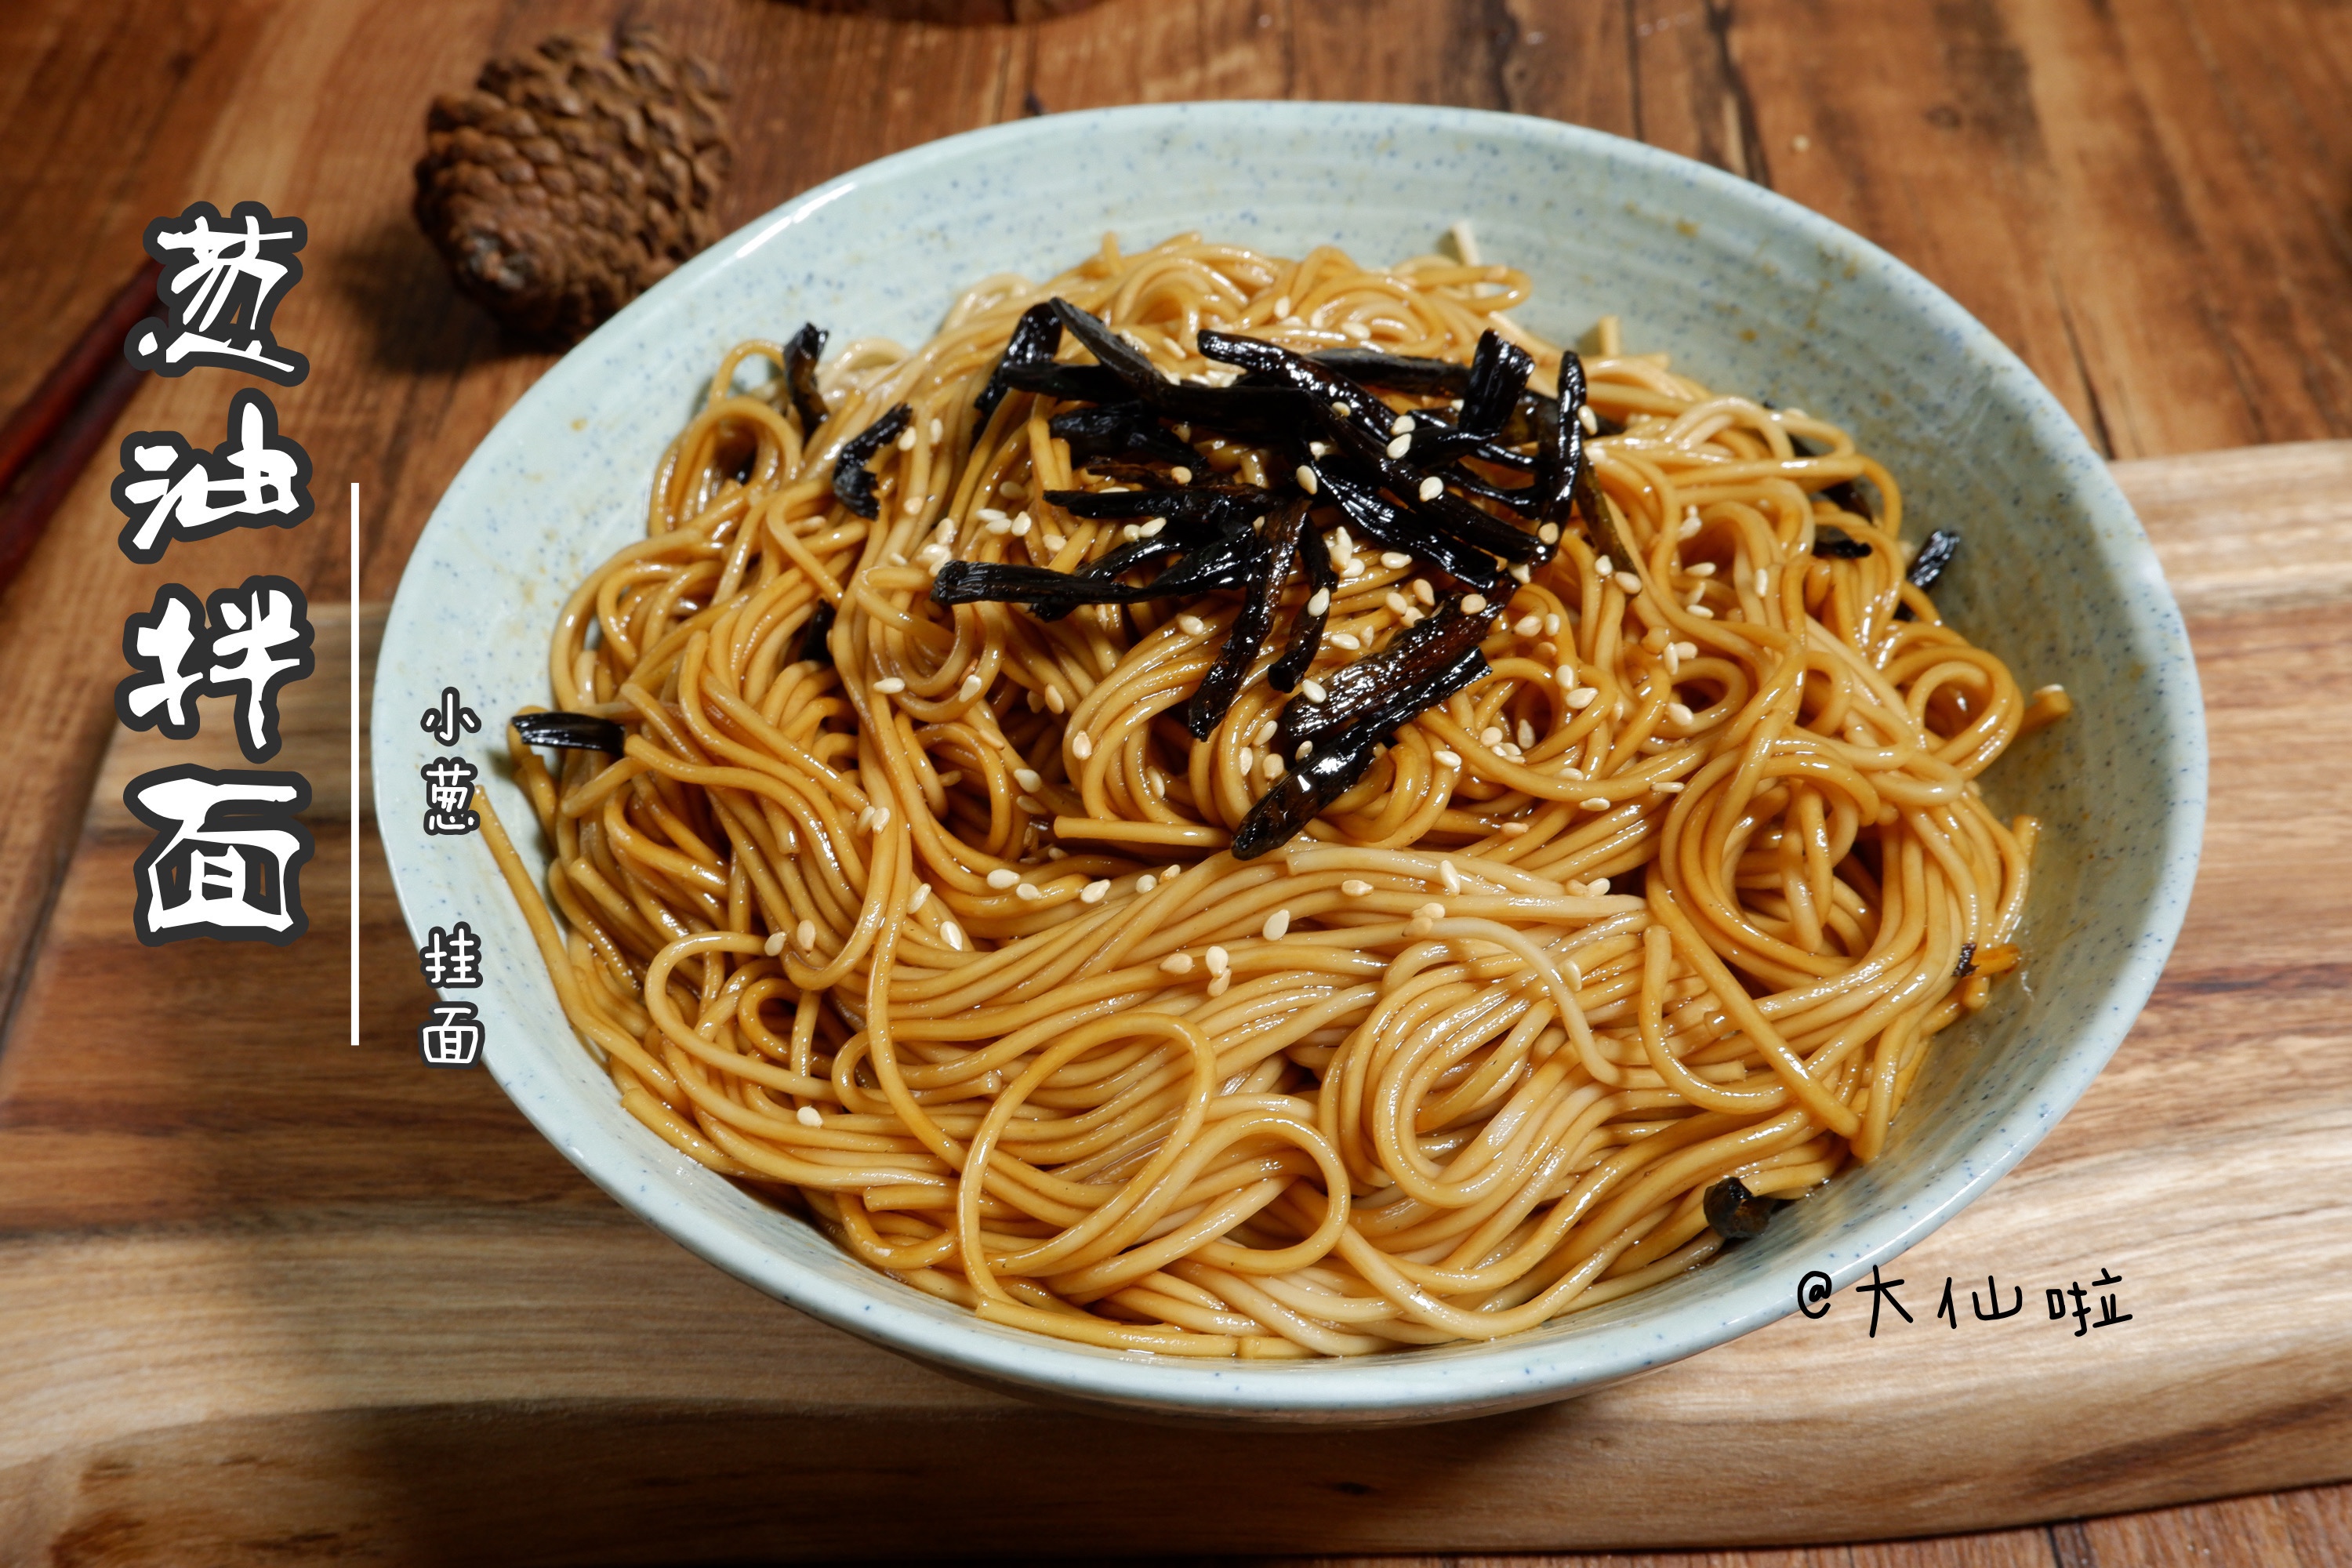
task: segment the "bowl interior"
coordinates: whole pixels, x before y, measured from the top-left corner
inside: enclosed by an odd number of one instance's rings
[[[2083,1092],[2144,1002],[2182,917],[2202,818],[2202,720],[2182,628],[2146,540],[2096,456],[2023,365],[1938,290],[1865,242],[1741,180],[1630,142],[1549,122],[1468,111],[1363,105],[1175,105],[1034,120],[919,148],[826,184],[719,243],[565,357],[499,424],[449,489],[405,571],[378,663],[374,761],[380,826],[412,931],[466,918],[485,941],[487,1061],[515,1102],[581,1169],[628,1207],[704,1258],[808,1312],[964,1375],[1047,1396],[1158,1413],[1299,1421],[1421,1421],[1538,1402],[1637,1373],[1777,1319],[1811,1268],[1845,1283],[1926,1235],[2011,1165]],[[2078,701],[2073,719],[2022,741],[1987,780],[1995,805],[2043,818],[2023,981],[1944,1038],[1885,1158],[1783,1213],[1770,1234],[1659,1289],[1513,1339],[1351,1363],[1215,1366],[1077,1348],[992,1327],[863,1268],[806,1226],[677,1155],[628,1116],[564,1023],[525,925],[478,841],[425,836],[417,768],[439,751],[415,720],[452,683],[490,723],[464,743],[527,855],[545,854],[499,760],[502,717],[547,696],[546,638],[562,601],[592,564],[641,532],[651,469],[727,346],[818,321],[836,335],[923,339],[958,288],[995,271],[1047,277],[1113,234],[1135,247],[1188,229],[1291,256],[1330,243],[1370,263],[1429,250],[1454,219],[1468,218],[1486,256],[1525,268],[1538,290],[1518,318],[1558,341],[1616,312],[1632,348],[1662,351],[1708,384],[1806,408],[1843,424],[1904,485],[1907,536],[1955,526],[1966,542],[1937,601],[1965,633],[2008,661],[2027,688],[2062,680]]]

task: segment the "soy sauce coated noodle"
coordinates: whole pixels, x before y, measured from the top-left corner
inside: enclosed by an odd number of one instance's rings
[[[1729,1175],[1755,1196],[1792,1197],[1880,1151],[1932,1042],[2011,966],[2035,824],[1995,820],[1973,782],[2023,728],[2063,712],[2063,695],[2032,698],[1905,581],[1898,486],[1833,426],[1705,388],[1601,334],[1588,375],[1606,526],[1571,525],[1486,638],[1486,677],[1408,722],[1361,779],[1280,850],[1241,863],[1223,846],[1273,779],[1277,631],[1208,741],[1185,733],[1182,710],[1240,606],[1233,593],[1034,616],[1013,605],[933,605],[932,574],[950,556],[1076,570],[1140,528],[1047,506],[1045,490],[1103,488],[1052,434],[1053,398],[1011,390],[983,416],[974,406],[1024,311],[1056,295],[1105,319],[1168,374],[1224,383],[1236,374],[1192,352],[1203,328],[1281,342],[1465,361],[1489,325],[1528,350],[1548,390],[1560,358],[1502,315],[1528,297],[1521,273],[1427,258],[1371,271],[1327,248],[1293,262],[1185,237],[1130,257],[1112,246],[1043,288],[1005,277],[978,284],[920,349],[853,342],[818,376],[828,414],[811,430],[785,380],[738,391],[745,361],[787,362],[781,344],[739,346],[655,478],[646,532],[576,588],[557,623],[549,668],[555,706],[625,725],[625,755],[560,752],[554,775],[514,737],[516,769],[554,851],[544,898],[488,810],[485,833],[536,932],[568,1016],[636,1118],[709,1167],[799,1204],[855,1257],[991,1320],[1095,1345],[1217,1358],[1341,1355],[1513,1332],[1671,1278],[1716,1250],[1703,1194]],[[1332,531],[1333,595],[1308,681],[1349,663],[1434,602],[1414,562]],[[902,402],[906,432],[876,454],[873,521],[836,500],[832,472],[845,443]],[[1264,486],[1273,456],[1182,432],[1205,482]],[[1820,499],[1861,478],[1885,500],[1876,520]],[[829,664],[801,656],[810,619],[830,610]],[[1817,525],[1869,546],[1853,557],[1811,553]],[[1386,401],[1451,414],[1443,387]]]

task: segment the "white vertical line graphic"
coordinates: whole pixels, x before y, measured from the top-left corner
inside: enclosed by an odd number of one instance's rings
[[[350,726],[350,1044],[356,1048],[361,1043],[361,573],[362,549],[359,483],[350,485],[350,610],[349,631]]]

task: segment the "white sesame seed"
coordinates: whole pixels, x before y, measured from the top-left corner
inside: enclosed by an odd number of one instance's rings
[[[1530,614],[1520,618],[1512,627],[1514,634],[1523,637],[1534,637],[1543,630],[1541,616]]]
[[[1433,900],[1416,909],[1414,912],[1416,918],[1433,921],[1446,919],[1447,914],[1446,906],[1441,902]]]
[[[1419,500],[1425,501],[1437,499],[1444,489],[1443,480],[1437,475],[1430,475],[1423,478],[1416,491]]]
[[[1291,920],[1290,912],[1286,909],[1278,909],[1268,916],[1262,928],[1262,937],[1268,942],[1280,941],[1286,934]]]
[[[1425,617],[1422,609],[1409,606],[1403,613],[1401,618],[1403,626],[1409,628],[1416,625]]]
[[[1465,596],[1461,602],[1461,610],[1467,615],[1475,615],[1482,614],[1487,609],[1487,602],[1482,595],[1473,594]]]
[[[1285,771],[1280,755],[1269,753],[1263,761],[1261,770],[1265,777],[1270,780],[1279,778]]]
[[[1166,797],[1168,784],[1166,775],[1154,767],[1146,770],[1146,777],[1148,784],[1154,795],[1161,799]]]
[[[1545,522],[1538,527],[1538,536],[1544,544],[1556,544],[1560,537],[1560,530],[1556,523]]]
[[[1273,316],[1277,319],[1288,316],[1291,312],[1291,298],[1286,294],[1277,298],[1273,310]]]
[[[1589,894],[1595,897],[1604,896],[1610,889],[1610,879],[1604,876],[1591,879],[1587,885]]]
[[[1688,607],[1688,613],[1697,618],[1709,619],[1715,618],[1713,611],[1706,605],[1694,604]]]
[[[1213,998],[1222,997],[1229,989],[1232,980],[1232,974],[1219,974],[1212,979],[1206,988],[1206,994]]]
[[[1458,769],[1463,766],[1463,761],[1459,754],[1449,749],[1439,749],[1433,752],[1433,760],[1443,766]]]
[[[1656,792],[1672,794],[1685,792],[1686,784],[1680,781],[1665,781],[1654,784],[1653,787]]]
[[[1498,726],[1490,725],[1481,731],[1478,737],[1480,744],[1491,749],[1500,743],[1505,738],[1505,731]]]
[[[1328,588],[1318,588],[1307,602],[1306,608],[1307,614],[1311,616],[1321,616],[1328,613],[1330,602],[1330,594]]]
[[[930,441],[934,446],[940,444],[945,439],[945,430],[941,418],[935,416],[930,419],[929,426],[929,434]]]
[[[1695,642],[1682,641],[1671,645],[1682,659],[1692,659],[1697,658],[1700,650]]]
[[[1666,718],[1679,726],[1688,727],[1695,722],[1695,716],[1688,705],[1679,702],[1671,702],[1665,706]]]
[[[1353,405],[1344,400],[1334,400],[1330,405],[1330,412],[1342,418],[1351,417],[1353,411]]]
[[[1717,571],[1717,564],[1712,562],[1702,562],[1692,564],[1685,568],[1687,575],[1696,578],[1704,578],[1712,577]]]
[[[1238,771],[1244,775],[1248,773],[1255,763],[1256,754],[1253,747],[1244,746],[1239,751],[1236,759]]]
[[[1641,588],[1641,579],[1632,572],[1620,571],[1613,574],[1612,581],[1623,592],[1629,595],[1638,594]]]
[[[1042,775],[1033,769],[1024,767],[1013,770],[1015,781],[1021,789],[1033,794],[1042,789],[1043,784]]]
[[[1372,883],[1360,879],[1350,879],[1342,882],[1340,889],[1345,895],[1353,898],[1361,898],[1370,895],[1373,890]]]
[[[1139,525],[1130,523],[1120,528],[1120,537],[1124,542],[1132,542],[1140,538],[1140,530]]]
[[[982,678],[976,672],[969,675],[960,685],[958,694],[959,700],[969,700],[980,696],[983,689]]]
[[[1206,623],[1198,616],[1188,613],[1178,616],[1176,625],[1184,635],[1197,637],[1204,634],[1207,629]]]
[[[1502,835],[1507,837],[1521,837],[1529,831],[1529,825],[1522,822],[1512,822],[1502,825],[1499,830]]]
[[[1146,538],[1155,537],[1163,531],[1166,525],[1164,518],[1156,516],[1149,519],[1140,524],[1140,536]]]
[[[1523,719],[1517,723],[1516,731],[1517,743],[1523,749],[1533,746],[1536,742],[1537,735],[1532,724],[1529,721]]]
[[[1411,432],[1394,437],[1386,448],[1387,456],[1392,458],[1402,458],[1410,449],[1412,438]]]
[[[1598,416],[1589,405],[1580,405],[1578,410],[1579,422],[1588,435],[1597,435],[1599,431]]]
[[[1351,580],[1365,574],[1368,570],[1360,558],[1350,556],[1341,565],[1341,574],[1344,579]]]
[[[861,811],[856,820],[856,826],[858,831],[866,831],[873,820],[877,809],[869,805]]]
[[[1180,865],[1172,864],[1165,868],[1161,874],[1167,880],[1173,881],[1182,875],[1183,868]]]
[[[1557,637],[1562,629],[1562,619],[1557,613],[1545,615],[1544,621],[1545,634],[1549,637]]]
[[[1057,716],[1066,711],[1066,701],[1058,688],[1048,688],[1045,694],[1045,704],[1048,711]]]
[[[1311,742],[1301,742],[1294,753],[1294,760],[1304,761],[1310,757],[1313,752],[1313,745]]]
[[[974,515],[984,522],[1006,519],[1010,515],[999,509],[984,506],[975,510]],[[942,520],[941,529],[943,532],[952,525],[949,521]]]
[[[823,1115],[813,1107],[802,1106],[795,1112],[795,1120],[803,1126],[812,1128],[819,1128],[824,1125]]]
[[[1362,646],[1360,640],[1352,634],[1345,633],[1332,633],[1328,639],[1335,646],[1346,651],[1359,651]]]
[[[869,831],[875,834],[879,834],[887,828],[891,818],[891,808],[885,806],[875,809]]]
[[[1057,553],[1066,547],[1068,542],[1066,536],[1058,532],[1046,531],[1042,534],[1043,542],[1050,552]]]
[[[1082,762],[1091,757],[1094,748],[1093,739],[1087,731],[1077,731],[1071,734],[1069,741],[1071,752],[1076,758]]]
[[[1230,972],[1230,959],[1227,952],[1222,945],[1212,945],[1205,952],[1204,960],[1207,970],[1213,975],[1221,975]]]
[[[1016,538],[1027,536],[1034,527],[1034,519],[1024,511],[1016,516],[1011,522],[1010,532]]]
[[[1302,464],[1297,467],[1295,475],[1297,481],[1301,489],[1310,495],[1318,493],[1319,485],[1315,471],[1309,465]]]
[[[1408,552],[1387,551],[1381,553],[1379,559],[1382,567],[1388,569],[1402,569],[1411,565],[1412,558]]]
[[[813,919],[803,919],[798,925],[794,933],[797,945],[805,952],[813,952],[816,946],[817,929]]]
[[[1514,581],[1522,585],[1531,584],[1532,567],[1528,563],[1516,563],[1507,568],[1507,574]]]
[[[1703,525],[1697,507],[1694,505],[1687,509],[1684,521],[1677,531],[1678,539],[1688,540],[1701,531]]]
[[[1348,321],[1339,324],[1342,333],[1353,340],[1360,342],[1369,341],[1372,335],[1371,328],[1357,321]]]
[[[1327,689],[1320,682],[1311,678],[1302,680],[1300,689],[1310,702],[1320,703],[1327,700]]]
[[[933,891],[932,886],[929,882],[919,880],[908,906],[909,912],[917,912],[927,903]]]
[[[1015,889],[1016,896],[1022,900],[1028,901],[1034,901],[1042,899],[1043,895],[1042,890],[1034,885],[1024,882]]]
[[[1000,891],[1013,888],[1020,881],[1019,873],[1008,868],[999,868],[990,871],[985,878],[987,887]]]
[[[1278,732],[1278,721],[1273,719],[1268,719],[1262,723],[1253,736],[1253,744],[1263,747]]]
[[[1172,974],[1189,973],[1194,967],[1194,960],[1189,952],[1178,952],[1169,955],[1161,961],[1159,966],[1163,972]]]
[[[1191,483],[1194,472],[1188,467],[1181,465],[1171,466],[1170,473],[1172,479],[1180,485]]]
[[[895,443],[897,449],[906,453],[913,450],[919,438],[918,432],[915,427],[910,426],[899,435]]]
[[[1148,893],[1155,889],[1158,884],[1158,877],[1149,872],[1139,877],[1137,886],[1139,892]]]
[[[983,521],[983,531],[992,536],[1002,536],[1009,534],[1013,529],[1010,520],[1001,516]]]
[[[907,515],[911,517],[919,514],[922,509],[925,498],[919,495],[909,495],[902,503],[902,511]]]
[[[1759,596],[1767,595],[1770,593],[1770,579],[1769,568],[1759,567],[1755,574],[1755,587]]]
[[[786,943],[786,934],[780,931],[769,934],[763,945],[763,951],[769,956],[773,957],[782,954]]]
[[[1604,811],[1610,808],[1612,803],[1607,797],[1596,796],[1584,799],[1580,804],[1583,809],[1593,811]]]
[[[1032,689],[1024,694],[1024,701],[1028,710],[1033,713],[1042,712],[1045,707],[1042,693]]]
[[[1410,608],[1409,603],[1401,593],[1392,590],[1384,595],[1383,605],[1391,612],[1401,616],[1408,612]]]
[[[904,691],[906,688],[906,684],[902,678],[889,677],[876,681],[872,689],[875,692],[886,695],[895,695]]]
[[[941,937],[952,951],[963,951],[963,936],[960,927],[953,921],[943,922],[940,931]]]
[[[1465,889],[1458,870],[1450,859],[1440,859],[1441,879],[1449,895],[1460,895]]]
[[[1412,596],[1423,605],[1433,606],[1435,603],[1434,589],[1425,578],[1414,578],[1410,584]]]
[[[1601,554],[1595,560],[1594,568],[1596,576],[1606,579],[1614,574],[1614,564],[1612,560],[1608,554]]]

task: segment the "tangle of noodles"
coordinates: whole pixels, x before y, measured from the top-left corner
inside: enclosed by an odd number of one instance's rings
[[[1787,1198],[1878,1154],[1936,1035],[1985,1003],[1990,976],[2011,966],[2036,824],[1994,818],[1974,781],[2020,732],[2064,711],[2055,688],[2032,697],[1906,581],[1898,487],[1836,426],[1696,384],[1600,326],[1589,374],[1596,477],[1637,560],[1603,560],[1580,521],[1516,593],[1484,645],[1489,674],[1405,725],[1368,773],[1286,847],[1244,863],[1220,847],[1283,763],[1257,752],[1281,700],[1261,679],[1277,637],[1209,742],[1187,735],[1178,713],[1235,614],[1236,595],[1087,607],[1053,621],[1004,603],[937,607],[928,591],[947,557],[1074,568],[1116,544],[1122,524],[1075,520],[1040,496],[1080,485],[1045,397],[1013,391],[982,421],[973,405],[1023,309],[1055,294],[1102,317],[1173,376],[1231,382],[1193,343],[1211,326],[1306,350],[1357,346],[1462,362],[1489,326],[1530,350],[1546,389],[1561,361],[1502,315],[1529,292],[1522,273],[1431,258],[1370,271],[1328,247],[1292,262],[1187,237],[1126,257],[1114,245],[1044,287],[1001,276],[975,286],[920,349],[854,342],[821,372],[829,418],[807,431],[779,378],[740,391],[738,370],[783,351],[756,341],[730,352],[654,479],[646,531],[578,586],[557,621],[549,670],[557,707],[625,724],[624,756],[568,750],[553,773],[514,736],[514,764],[552,851],[543,896],[484,800],[486,837],[531,922],[569,1019],[635,1117],[683,1152],[804,1211],[873,1268],[995,1321],[1093,1345],[1215,1358],[1343,1355],[1512,1333],[1689,1270],[1722,1245],[1702,1200],[1724,1177]],[[1412,562],[1333,536],[1340,579],[1315,671],[1340,668],[1431,602]],[[880,520],[839,504],[828,482],[842,444],[902,400],[913,421],[874,457]],[[1200,437],[1204,473],[1259,482],[1265,454]],[[1868,550],[1811,553],[1824,525]]]

